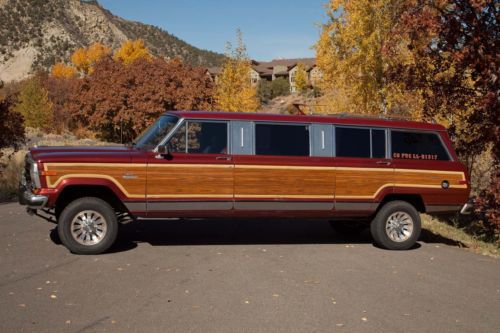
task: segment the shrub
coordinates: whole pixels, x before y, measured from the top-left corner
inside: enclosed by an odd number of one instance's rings
[[[492,174],[490,187],[487,189],[482,191],[474,200],[475,210],[475,215],[481,235],[484,240],[494,242],[500,245],[500,212],[499,208],[500,198],[500,168],[497,167],[495,172]]]
[[[285,96],[290,94],[290,85],[288,80],[284,78],[276,78],[276,79],[272,81],[271,87],[272,91],[272,98],[274,98],[280,96]]]
[[[27,152],[23,150],[8,154],[7,154],[2,158],[0,160],[0,201],[10,200],[17,194],[19,181],[24,164],[24,158]]]
[[[3,98],[0,95],[0,149],[8,147],[13,147],[16,151],[22,143],[23,143],[25,139],[24,132],[23,119],[22,115],[12,110],[13,106],[13,97],[11,96]],[[0,151],[0,157],[2,155]]]
[[[271,81],[270,81],[263,79],[259,81],[257,85],[257,94],[262,104],[263,103],[267,103],[273,98],[272,93]]]

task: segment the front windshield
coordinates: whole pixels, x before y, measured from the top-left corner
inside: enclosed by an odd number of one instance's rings
[[[166,116],[162,116],[136,139],[134,143],[137,147],[142,148],[151,149],[156,147],[165,137],[172,129],[180,119],[174,116],[168,115]]]

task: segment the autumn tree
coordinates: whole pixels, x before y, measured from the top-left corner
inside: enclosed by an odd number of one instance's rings
[[[48,97],[52,104],[53,113],[52,130],[58,133],[61,133],[69,130],[71,124],[72,116],[66,106],[67,102],[71,99],[78,84],[80,79],[74,76],[59,76],[51,74],[42,76],[41,75],[43,87],[48,91]]]
[[[307,91],[308,85],[308,79],[306,69],[304,64],[300,62],[299,62],[296,69],[295,76],[295,83],[296,91],[300,93],[303,93]]]
[[[67,105],[75,122],[98,132],[103,139],[116,142],[126,142],[133,139],[163,113],[169,110],[212,110],[212,82],[203,69],[190,67],[177,60],[168,61],[158,58],[139,58],[127,65],[106,58],[97,63],[93,73],[81,79]]]
[[[70,78],[75,76],[76,75],[76,71],[75,67],[67,65],[61,62],[59,62],[54,65],[51,70],[51,75],[55,77],[62,78]]]
[[[223,65],[221,72],[216,85],[215,98],[217,104],[217,108],[224,111],[238,112],[249,112],[256,111],[260,106],[256,87],[252,86],[250,79],[251,64],[246,54],[246,48],[243,42],[241,33],[238,29],[237,33],[238,39],[238,45],[234,50],[229,42],[227,45],[226,60]]]
[[[124,42],[121,46],[115,53],[113,57],[115,61],[119,61],[126,65],[130,64],[136,60],[141,58],[150,59],[151,55],[149,51],[145,45],[143,39],[138,39],[136,40],[128,40]]]
[[[15,149],[19,148],[19,145],[24,142],[25,136],[24,129],[23,118],[21,114],[13,110],[14,104],[14,96],[3,96],[3,93],[0,97],[0,149],[8,147],[12,147]],[[0,150],[0,158],[2,154]]]
[[[323,92],[336,112],[357,112],[373,114],[385,113],[392,108],[389,102],[392,90],[398,87],[391,87],[386,80],[384,71],[391,60],[384,56],[383,51],[384,43],[392,31],[399,17],[404,1],[398,0],[360,0],[356,1],[342,0],[330,0],[327,11],[330,20],[323,26],[319,41],[316,45],[317,57],[317,64],[323,74],[321,86]]]
[[[18,98],[18,102],[15,106],[14,110],[21,114],[24,118],[26,126],[36,128],[47,130],[51,128],[53,117],[52,103],[49,99],[47,90],[43,86],[39,75],[35,75],[24,82],[21,86]]]
[[[98,61],[107,56],[111,54],[110,48],[102,44],[98,43],[93,43],[87,48],[79,48],[73,53],[71,57],[71,61],[78,71],[79,71],[83,74],[89,74],[93,72],[93,68]]]
[[[409,60],[389,67],[388,79],[399,84],[409,91],[421,91],[423,106],[423,119],[435,119],[447,127],[455,143],[457,152],[467,160],[470,168],[475,156],[489,146],[493,145],[496,162],[500,159],[499,132],[499,122],[498,53],[498,42],[500,35],[500,27],[498,23],[498,3],[494,1],[446,0],[431,3],[423,0],[407,2],[398,25],[398,29],[389,44],[387,51],[390,57],[399,51],[398,42],[393,42],[394,38],[405,38],[409,51]]]

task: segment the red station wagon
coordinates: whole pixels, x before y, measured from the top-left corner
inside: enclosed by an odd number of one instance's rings
[[[364,225],[369,226],[375,243],[384,248],[400,250],[412,247],[419,237],[421,226],[419,213],[444,213],[465,212],[470,208],[467,202],[470,189],[467,169],[458,161],[445,128],[439,125],[398,120],[349,116],[304,116],[189,111],[166,112],[131,145],[106,147],[36,147],[27,154],[25,168],[20,186],[20,203],[26,205],[31,213],[41,210],[56,217],[61,242],[73,253],[96,254],[106,251],[116,240],[119,223],[126,217],[137,219],[164,218],[284,218],[325,218],[339,231],[355,230]]]

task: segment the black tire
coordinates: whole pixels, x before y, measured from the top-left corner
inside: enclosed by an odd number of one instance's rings
[[[404,201],[392,201],[385,204],[377,213],[370,226],[371,234],[376,244],[383,248],[391,250],[407,250],[414,246],[420,236],[421,228],[421,224],[420,215],[413,205]],[[393,223],[402,223],[398,226],[392,227]],[[410,221],[412,226],[410,231]],[[401,222],[393,222],[395,221],[403,221]]]
[[[367,229],[369,225],[366,223],[364,223],[356,221],[329,221],[330,226],[334,229],[334,231],[344,236],[350,237],[354,237],[359,236],[360,233]]]
[[[66,206],[59,217],[58,224],[58,233],[61,241],[72,253],[79,254],[100,254],[106,251],[112,246],[116,239],[118,231],[118,224],[114,209],[105,201],[101,199],[93,197],[84,197],[75,200]],[[97,223],[91,225],[92,233],[88,237],[82,238],[77,235],[78,231],[72,232],[72,230],[84,230],[83,221],[81,217],[88,218]],[[99,232],[101,236],[97,234]]]

